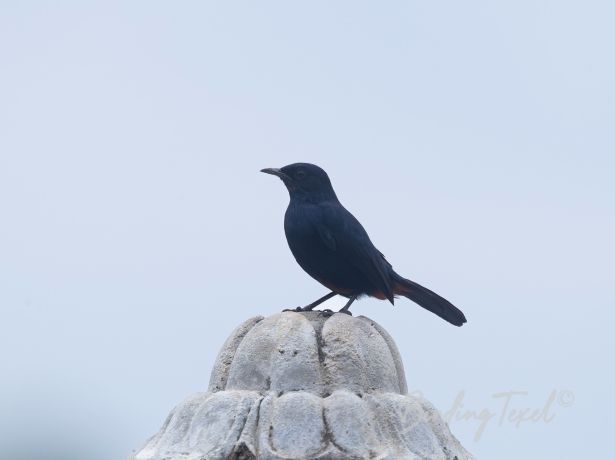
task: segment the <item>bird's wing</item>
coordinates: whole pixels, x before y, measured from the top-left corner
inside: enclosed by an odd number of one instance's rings
[[[327,248],[334,252],[361,271],[372,284],[392,302],[394,297],[390,279],[390,270],[391,266],[373,244],[365,230],[358,220],[339,203],[320,206],[322,214],[316,225],[319,236]]]

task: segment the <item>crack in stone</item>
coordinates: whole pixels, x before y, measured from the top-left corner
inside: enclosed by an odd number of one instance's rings
[[[256,455],[252,452],[246,444],[242,442],[234,448],[230,455],[227,458],[227,460],[255,460],[257,459]]]
[[[323,384],[322,393],[321,397],[326,397],[330,395],[329,389],[330,387],[330,376],[327,368],[325,347],[326,345],[322,335],[322,331],[325,323],[329,318],[323,318],[319,316],[319,313],[313,312],[307,312],[303,315],[310,321],[315,333],[317,353],[320,366],[320,372]]]
[[[329,443],[335,447],[341,452],[345,454],[351,458],[357,458],[354,456],[352,456],[348,450],[337,443],[333,434],[331,430],[325,415],[326,409],[323,408],[322,415],[322,419],[325,430],[323,437],[326,443]]]
[[[276,452],[277,450],[274,445],[273,442],[273,425],[270,425],[269,427],[268,438],[270,447],[273,452]]]

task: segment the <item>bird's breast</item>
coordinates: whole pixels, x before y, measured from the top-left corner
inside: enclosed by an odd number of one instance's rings
[[[315,251],[320,255],[326,248],[321,240],[316,228],[314,220],[317,218],[316,214],[317,210],[313,210],[306,206],[289,206],[285,215],[284,225],[286,237],[290,248],[293,254],[300,264],[303,259],[309,258],[310,254]]]
[[[288,244],[294,257],[299,265],[311,276],[322,284],[334,291],[344,295],[357,292],[369,292],[368,282],[358,268],[324,243],[317,229],[318,210],[314,210],[307,207],[297,209],[290,206],[285,215],[285,231]]]

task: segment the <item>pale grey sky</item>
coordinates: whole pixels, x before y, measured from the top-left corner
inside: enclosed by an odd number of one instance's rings
[[[605,1],[469,1],[315,2],[3,2],[0,6],[0,325],[0,457],[15,460],[110,460],[123,458],[159,428],[170,409],[190,393],[205,389],[216,353],[231,329],[248,317],[306,303],[327,292],[298,268],[286,245],[281,224],[288,197],[280,182],[258,170],[299,161],[314,162],[328,170],[341,201],[362,221],[375,243],[399,272],[441,293],[465,311],[469,323],[459,330],[402,298],[395,305],[363,299],[352,310],[376,319],[395,337],[405,362],[408,383],[445,412],[464,391],[464,409],[495,414],[476,442],[477,420],[453,421],[450,428],[477,458],[518,459],[600,458],[613,429],[613,352],[615,227],[615,83],[613,3]],[[543,408],[555,390],[550,423],[500,420],[503,399],[492,395],[509,391],[526,391],[512,398],[508,410]]]

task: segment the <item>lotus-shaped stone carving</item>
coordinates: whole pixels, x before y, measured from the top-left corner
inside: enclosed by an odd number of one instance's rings
[[[425,399],[408,395],[402,361],[395,343],[385,330],[369,318],[337,314],[327,317],[318,312],[285,312],[267,318],[255,317],[241,324],[227,340],[219,354],[212,372],[208,391],[191,397],[175,408],[158,434],[131,458],[138,460],[285,459],[468,459],[472,458],[454,437],[437,411]]]

